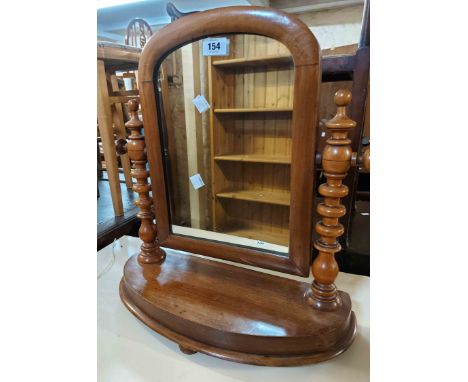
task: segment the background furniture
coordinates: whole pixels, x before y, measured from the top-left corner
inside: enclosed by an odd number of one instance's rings
[[[144,19],[140,18],[133,18],[129,23],[126,30],[125,40],[125,45],[127,45],[139,48],[143,48],[149,38],[153,34],[152,30],[150,26]],[[129,86],[131,90],[138,90],[138,73],[137,69],[132,71],[128,71],[120,74],[119,78],[126,79],[130,82]]]
[[[117,80],[116,72],[128,70],[137,69],[140,55],[141,49],[114,43],[106,42],[97,42],[97,106],[98,126],[103,148],[106,168],[112,199],[115,216],[119,216],[123,215],[123,210],[117,156],[115,148],[115,138],[120,139],[126,139],[127,136],[124,124],[124,111],[121,104],[138,95],[138,91],[122,92],[119,88]],[[127,155],[123,154],[120,158],[125,178],[126,187],[131,189],[132,183],[130,172],[130,162]]]
[[[118,382],[153,382],[156,375],[163,381],[178,382],[201,380],[208,382],[224,382],[266,380],[270,382],[292,381],[297,382],[324,381],[330,382],[355,381],[363,382],[369,380],[370,353],[369,278],[340,272],[336,283],[350,293],[358,324],[357,335],[353,344],[343,355],[324,363],[290,368],[264,367],[260,369],[256,366],[237,364],[200,354],[188,357],[180,352],[176,344],[154,333],[136,319],[122,304],[118,292],[118,288],[124,265],[128,258],[139,251],[141,242],[138,238],[123,236],[115,244],[111,244],[97,252],[97,269],[100,276],[97,282],[97,311],[98,329],[97,334],[98,380]],[[304,280],[303,278],[255,268],[245,265],[238,266],[294,280]],[[306,281],[310,283],[312,280],[310,276]]]
[[[153,34],[152,30],[149,24],[143,19],[139,18],[135,18],[130,21],[127,27],[125,38],[125,45],[129,45],[134,47],[143,48],[146,43],[147,39]]]

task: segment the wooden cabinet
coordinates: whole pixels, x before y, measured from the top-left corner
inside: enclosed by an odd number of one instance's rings
[[[209,62],[209,81],[211,140],[211,150],[213,229],[216,231],[287,246],[289,238],[290,175],[291,155],[291,125],[293,98],[294,72],[292,59],[287,48],[279,42],[266,37],[250,35],[230,35],[230,55],[226,57],[210,57]]]

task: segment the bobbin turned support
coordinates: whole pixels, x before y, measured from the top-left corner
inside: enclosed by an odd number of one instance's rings
[[[334,282],[339,272],[338,264],[335,259],[335,253],[342,249],[336,238],[344,234],[344,227],[339,222],[339,218],[344,216],[346,212],[345,206],[339,201],[348,194],[348,187],[341,182],[346,176],[351,164],[353,153],[350,145],[351,141],[348,137],[349,130],[355,127],[356,123],[346,116],[346,107],[351,100],[351,94],[348,89],[336,91],[334,99],[337,109],[337,115],[325,124],[331,134],[323,151],[321,162],[327,182],[319,186],[319,193],[324,197],[324,201],[318,205],[317,212],[323,218],[314,226],[320,237],[315,241],[314,246],[318,251],[318,255],[312,265],[312,272],[314,279],[310,289],[307,294],[307,300],[310,305],[319,310],[331,311],[336,309],[341,302],[338,297],[337,290]]]
[[[156,226],[153,222],[154,216],[152,210],[152,198],[148,195],[151,190],[151,186],[147,181],[149,174],[146,168],[147,158],[144,137],[141,133],[143,124],[138,115],[139,104],[138,100],[134,99],[128,102],[130,116],[130,120],[125,124],[126,128],[130,129],[131,133],[126,144],[120,140],[116,142],[117,153],[119,153],[127,151],[133,167],[130,174],[136,179],[136,184],[133,185],[133,190],[139,194],[139,199],[134,202],[140,209],[136,216],[141,220],[141,225],[139,231],[139,236],[143,243],[137,260],[142,264],[159,263],[163,261],[165,257],[165,253],[159,246],[157,240],[157,233]]]

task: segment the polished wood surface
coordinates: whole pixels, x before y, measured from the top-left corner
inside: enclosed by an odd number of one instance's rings
[[[346,113],[346,106],[351,102],[351,92],[345,89],[337,91],[334,98],[337,108],[337,113],[334,118],[326,122],[326,126],[330,134],[322,154],[322,166],[327,182],[319,186],[319,193],[324,197],[324,201],[317,206],[317,212],[323,218],[314,226],[320,238],[315,241],[314,247],[318,250],[318,255],[312,265],[312,272],[314,279],[308,297],[308,303],[318,310],[336,310],[342,302],[339,297],[334,282],[339,272],[338,265],[335,259],[335,253],[341,250],[341,246],[336,238],[344,234],[344,227],[338,220],[346,214],[346,207],[340,203],[340,199],[348,195],[348,187],[342,184],[351,165],[353,154],[351,148],[351,141],[348,137],[348,132],[356,126],[356,122],[350,119]]]
[[[307,283],[275,276],[173,251],[168,249],[168,256],[162,264],[140,264],[134,256],[126,263],[120,291],[122,299],[131,312],[147,325],[161,334],[177,342],[185,353],[199,352],[234,361],[259,365],[281,366],[304,364],[322,361],[340,354],[350,346],[356,333],[356,323],[349,296],[346,292],[338,292],[342,303],[335,312],[319,312],[307,305],[305,295],[309,287]]]
[[[138,116],[139,104],[137,100],[131,100],[128,104],[130,116],[130,120],[124,125],[131,131],[126,148],[133,166],[131,173],[136,180],[136,184],[133,186],[133,190],[139,194],[139,198],[135,203],[140,209],[136,216],[141,220],[141,225],[139,231],[139,237],[143,242],[140,253],[138,256],[138,261],[145,264],[152,263],[159,263],[163,261],[165,257],[165,253],[159,246],[156,239],[157,233],[156,225],[153,223],[154,215],[152,211],[152,200],[148,193],[151,191],[151,185],[146,182],[149,174],[146,168],[146,154],[144,137],[142,134],[143,125]]]
[[[141,98],[146,140],[152,144],[147,146],[148,158],[152,183],[158,229],[158,238],[162,246],[177,248],[192,252],[255,265],[281,271],[305,276],[309,274],[312,226],[311,222],[314,178],[314,152],[318,114],[320,76],[320,51],[317,41],[307,26],[294,16],[275,10],[259,7],[227,7],[188,15],[172,23],[154,34],[143,50],[139,67]],[[161,175],[164,171],[159,130],[159,121],[154,83],[154,76],[160,62],[169,52],[184,44],[209,35],[229,34],[233,33],[257,34],[274,39],[282,43],[290,51],[294,64],[294,91],[292,107],[294,111],[291,120],[292,141],[291,160],[291,201],[289,219],[290,236],[289,241],[289,258],[274,256],[264,252],[215,243],[207,243],[199,239],[181,237],[171,234],[165,180]]]

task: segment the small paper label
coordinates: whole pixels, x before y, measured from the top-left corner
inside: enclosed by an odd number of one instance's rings
[[[210,107],[209,103],[207,101],[203,95],[199,95],[192,100],[192,101],[195,106],[200,113],[202,113],[208,110]]]
[[[195,190],[196,190],[204,186],[205,185],[200,175],[198,173],[194,175],[189,177],[191,183]]]
[[[208,38],[203,40],[203,56],[225,56],[229,55],[229,39],[225,37],[219,38]]]

